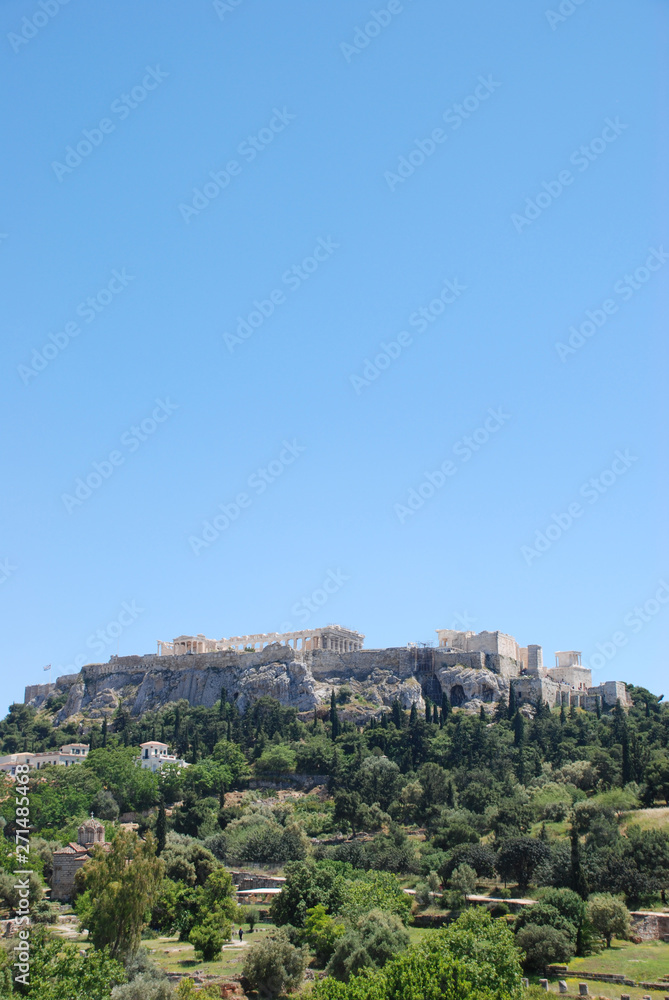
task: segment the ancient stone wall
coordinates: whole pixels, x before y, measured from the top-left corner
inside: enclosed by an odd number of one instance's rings
[[[73,854],[54,854],[51,898],[60,901],[66,901],[70,899],[74,888],[75,873],[89,860],[88,854]]]

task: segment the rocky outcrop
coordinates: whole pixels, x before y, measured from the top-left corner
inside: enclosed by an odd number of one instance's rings
[[[225,691],[227,699],[237,704],[241,712],[260,697],[269,696],[302,712],[311,711],[329,702],[331,692],[348,688],[341,702],[351,704],[343,713],[351,717],[378,714],[398,700],[405,710],[415,703],[420,712],[425,709],[420,681],[410,674],[410,664],[401,662],[392,650],[386,660],[378,650],[367,661],[357,662],[358,653],[317,656],[299,653],[290,647],[273,644],[260,651],[249,652],[221,651],[212,653],[164,657],[154,656],[113,657],[107,664],[89,664],[77,675],[71,675],[62,689],[68,691],[67,702],[56,716],[58,723],[73,718],[100,719],[113,714],[121,703],[137,716],[183,698],[194,705],[213,706]],[[27,702],[36,706],[43,703],[45,691],[26,690]]]
[[[100,719],[113,714],[121,703],[136,716],[183,698],[194,705],[214,706],[224,689],[228,700],[236,702],[241,712],[260,697],[270,696],[305,713],[325,707],[334,689],[345,716],[355,722],[382,712],[398,700],[405,710],[415,703],[419,712],[425,709],[425,696],[438,704],[446,691],[453,706],[472,713],[508,697],[512,684],[518,704],[530,706],[546,700],[551,706],[563,702],[594,710],[600,698],[602,704],[628,703],[624,683],[610,682],[576,693],[566,685],[530,675],[521,676],[518,661],[498,654],[416,646],[343,652],[321,649],[301,651],[275,643],[260,650],[241,652],[231,650],[172,656],[157,655],[112,657],[108,663],[87,664],[79,674],[62,676],[54,683],[26,687],[25,703],[41,708],[52,694],[68,697],[56,718],[59,723],[72,718]]]
[[[441,668],[436,671],[436,676],[443,690],[448,694],[451,704],[455,707],[464,707],[477,710],[481,704],[485,705],[497,702],[503,697],[508,700],[510,682],[508,678],[486,669],[476,669],[460,664]]]

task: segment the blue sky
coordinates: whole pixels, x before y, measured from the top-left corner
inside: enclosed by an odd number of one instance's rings
[[[669,574],[665,525],[667,214],[666,80],[667,5],[659,0],[449,4],[420,0],[399,3],[201,2],[6,0],[0,13],[0,71],[4,93],[0,270],[3,304],[2,381],[4,475],[0,597],[5,621],[0,667],[4,705],[22,697],[23,687],[91,661],[155,650],[155,641],[194,631],[216,637],[338,622],[365,633],[370,648],[433,640],[436,627],[498,628],[545,650],[579,648],[599,679],[626,679],[663,692],[669,609]]]

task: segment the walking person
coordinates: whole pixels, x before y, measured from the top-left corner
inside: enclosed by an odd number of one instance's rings
[[[240,943],[242,943],[243,939],[243,929],[241,925],[240,925],[238,933]]]

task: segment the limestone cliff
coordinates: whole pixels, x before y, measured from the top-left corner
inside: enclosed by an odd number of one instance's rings
[[[345,654],[322,651],[299,653],[290,647],[273,644],[260,651],[241,653],[231,651],[163,657],[154,655],[114,657],[106,664],[87,664],[79,674],[60,679],[54,684],[26,688],[26,702],[40,708],[53,693],[67,693],[67,701],[56,715],[59,722],[72,718],[100,719],[112,714],[121,703],[135,716],[183,698],[194,705],[213,706],[225,690],[228,700],[236,702],[241,712],[261,696],[270,696],[301,711],[311,711],[328,702],[332,690],[347,689],[345,697],[350,706],[344,713],[370,715],[390,707],[396,698],[406,710],[415,702],[419,711],[425,709],[421,685],[412,672],[412,663],[402,656],[403,650],[363,651]]]

